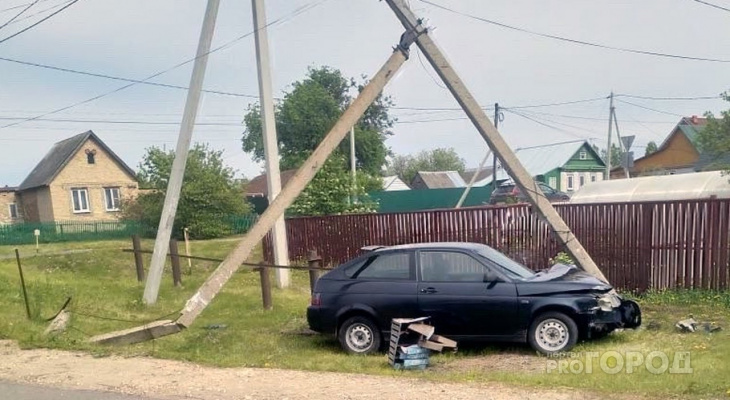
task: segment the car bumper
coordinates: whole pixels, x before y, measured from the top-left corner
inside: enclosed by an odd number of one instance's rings
[[[604,311],[600,309],[593,309],[584,314],[588,327],[592,329],[603,329],[608,328],[612,329],[621,328],[633,329],[638,328],[641,324],[642,319],[640,307],[636,302],[629,300],[621,299],[621,304],[610,311]]]

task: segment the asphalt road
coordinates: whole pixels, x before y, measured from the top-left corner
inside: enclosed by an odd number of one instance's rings
[[[155,400],[151,398],[145,398],[133,396],[121,395],[112,393],[82,390],[70,390],[11,383],[4,381],[0,381],[0,398],[11,400],[64,400],[62,399],[75,400]]]

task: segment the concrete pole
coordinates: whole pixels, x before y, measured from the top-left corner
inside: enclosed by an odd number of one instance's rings
[[[525,195],[535,211],[546,221],[551,231],[576,262],[578,266],[602,280],[607,282],[604,275],[548,200],[533,179],[507,144],[451,65],[441,50],[427,32],[416,38],[416,43],[449,90],[468,116],[489,146],[499,158],[506,171],[514,180],[516,184]],[[408,31],[424,29],[420,20],[414,15],[404,0],[385,0]]]
[[[605,180],[610,180],[611,163],[612,153],[612,132],[614,112],[614,94],[615,93],[611,92],[610,97],[610,107],[608,127],[607,148],[606,169]]]
[[[496,180],[497,166],[497,160],[496,153],[493,158],[492,181],[492,191],[496,190],[497,178]],[[495,103],[495,109],[494,120],[495,128],[498,128],[498,123],[500,116],[500,108],[498,103]]]
[[[353,126],[350,132],[350,161],[352,184],[352,193],[351,198],[353,202],[356,201],[355,196],[355,192],[357,187],[356,174],[356,165],[355,142],[355,127]]]
[[[314,177],[331,154],[347,135],[348,131],[360,118],[407,59],[406,50],[399,46],[385,64],[369,82],[328,133],[319,145],[284,187],[281,193],[267,208],[257,222],[186,304],[176,324],[183,327],[188,327],[208,305],[231,277],[248,257],[255,246],[259,243],[274,224],[275,220],[279,218]]]
[[[142,300],[147,304],[152,304],[156,303],[174,221],[179,200],[186,163],[196,117],[210,49],[214,31],[220,0],[208,0],[190,83],[170,177],[156,238],[148,276]]]
[[[268,39],[264,0],[252,0],[257,66],[260,96],[263,140],[265,156],[265,163],[269,205],[275,200],[281,190],[278,147],[272,88],[272,81],[269,58]],[[273,248],[274,261],[275,265],[289,265],[288,250],[285,221],[283,214],[276,221],[271,231]],[[288,269],[276,268],[275,277],[277,287],[282,288],[288,287],[290,283],[290,274]]]
[[[456,206],[455,207],[456,209],[460,208],[467,197],[477,178],[477,177],[483,168],[492,153],[491,149],[487,151],[485,156],[480,163],[477,168],[475,172],[472,176],[467,186],[463,192]]]

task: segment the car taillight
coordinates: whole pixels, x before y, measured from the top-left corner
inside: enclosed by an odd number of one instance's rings
[[[311,305],[314,306],[320,306],[321,304],[321,294],[319,293],[313,293],[311,297]]]

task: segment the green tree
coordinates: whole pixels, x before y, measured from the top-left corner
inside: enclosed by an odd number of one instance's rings
[[[722,158],[730,154],[730,110],[721,111],[721,117],[716,117],[713,113],[709,112],[705,113],[707,119],[707,123],[703,130],[697,136],[696,142],[701,152],[708,155],[713,159],[714,163],[713,167],[718,167],[730,171],[730,165],[726,162]],[[730,92],[726,92],[721,95],[724,100],[730,102]]]
[[[647,156],[657,151],[658,149],[656,142],[652,141],[650,141],[647,145],[645,151],[645,156]]]
[[[359,82],[352,78],[346,78],[339,70],[324,66],[317,68],[309,68],[305,79],[292,83],[292,90],[286,93],[275,109],[277,136],[280,153],[282,169],[298,168],[317,146],[353,100],[353,94],[363,89],[363,82]],[[355,127],[356,158],[358,170],[374,175],[379,175],[386,162],[388,150],[384,143],[385,139],[392,134],[391,129],[395,120],[388,114],[392,103],[391,98],[380,95],[367,110]],[[244,151],[251,154],[256,161],[264,160],[260,105],[254,104],[249,106],[244,117],[245,131],[242,137],[242,146]],[[342,156],[343,165],[349,165],[349,143],[345,139],[336,152]]]
[[[288,210],[289,215],[305,216],[328,215],[377,212],[377,203],[370,199],[366,192],[366,187],[374,185],[369,181],[376,179],[382,187],[381,179],[365,174],[359,174],[355,188],[349,171],[343,167],[344,163],[342,156],[334,156],[327,160],[312,182],[304,190]]]
[[[407,183],[411,182],[418,171],[454,171],[463,172],[465,168],[465,162],[453,148],[439,148],[431,150],[425,150],[413,155],[398,155],[394,156],[388,167],[387,173],[390,175],[396,175],[402,180]]]
[[[231,230],[229,221],[230,217],[248,213],[251,209],[244,198],[243,187],[234,177],[234,171],[223,164],[222,151],[211,150],[207,145],[196,144],[189,152],[182,188],[174,225],[174,233],[178,236],[184,227],[188,228],[192,237],[200,239],[218,237],[230,234]],[[161,212],[174,158],[174,151],[165,151],[157,147],[152,147],[147,149],[139,168],[138,178],[141,186],[150,190],[141,194],[134,200],[123,205],[123,214],[125,218],[139,220],[151,228],[156,229],[159,223]]]
[[[612,143],[611,148],[611,167],[613,168],[621,165],[621,151],[617,144]],[[598,146],[593,145],[593,148],[598,154],[599,153],[602,159],[605,163],[607,160],[607,153],[605,149],[601,149],[598,153]]]

